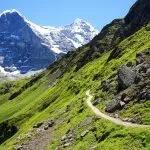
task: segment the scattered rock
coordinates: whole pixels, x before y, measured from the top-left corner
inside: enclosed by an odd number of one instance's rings
[[[140,124],[142,124],[142,120],[139,118],[135,118],[137,117],[133,118],[127,118],[123,119],[123,121],[128,122]]]
[[[80,125],[80,127],[86,126],[91,123],[94,118],[94,116],[89,116],[91,117],[87,117],[85,120],[84,119]]]
[[[63,135],[65,136],[62,136],[61,140],[64,141],[67,137],[67,135]]]
[[[92,127],[91,126],[90,131],[95,132],[97,131],[97,128],[96,127]]]
[[[129,103],[132,99],[131,98],[127,96],[124,100],[125,103]]]
[[[150,68],[148,68],[146,73],[149,78],[150,76]]]
[[[120,101],[120,105],[122,109],[125,105],[126,104],[122,101]]]
[[[55,150],[60,150],[60,148],[58,147],[56,147]]]
[[[23,148],[23,146],[18,146],[14,149],[17,150],[22,150]]]
[[[140,93],[140,99],[146,100],[150,100],[150,89],[143,89]]]
[[[133,63],[131,62],[129,62],[125,65],[128,67],[132,67],[133,65]]]
[[[47,124],[45,127],[44,125],[44,130],[48,130],[49,126]]]
[[[66,134],[72,133],[73,131],[73,129],[68,129],[70,130],[67,130]]]
[[[72,133],[70,133],[67,138],[70,139],[73,137]]]
[[[108,91],[109,89],[109,85],[106,81],[102,81],[101,86],[103,90],[104,91]]]
[[[89,149],[90,150],[96,150],[97,148],[97,146],[94,146]]]
[[[72,141],[74,140],[73,131],[70,129],[69,129],[64,136],[61,137],[61,144],[60,145],[64,147],[66,147],[70,145],[71,145]]]
[[[86,136],[89,132],[89,130],[85,130],[81,135],[80,137],[82,138]]]
[[[119,118],[119,115],[118,114],[114,114],[114,118]]]
[[[122,93],[121,96],[121,100],[124,101],[124,100],[127,96],[127,94],[126,93]]]
[[[143,53],[138,53],[136,56],[136,65],[138,65],[144,62]]]
[[[39,122],[41,123],[37,123],[37,124],[32,127],[34,128],[38,128],[42,126],[43,124],[43,122]]]
[[[49,127],[53,127],[54,123],[54,121],[52,119],[49,123],[48,121],[48,125]]]
[[[69,143],[65,143],[63,146],[65,147],[63,148],[70,146],[71,145],[70,141]]]
[[[26,133],[26,138],[30,139],[32,135],[30,134],[32,133],[28,133],[27,135]]]
[[[146,100],[150,100],[150,89],[148,90],[147,90],[145,98]]]

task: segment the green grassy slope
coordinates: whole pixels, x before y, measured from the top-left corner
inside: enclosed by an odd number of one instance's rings
[[[11,101],[7,100],[8,96],[3,101],[0,106],[0,120],[1,124],[6,122],[10,125],[16,126],[19,129],[17,133],[3,142],[0,148],[5,150],[10,149],[21,142],[16,139],[20,136],[25,138],[25,134],[38,122],[51,118],[55,118],[59,122],[53,127],[55,128],[51,136],[52,141],[48,149],[54,149],[61,143],[61,138],[69,129],[73,129],[75,138],[72,144],[66,149],[72,149],[76,150],[81,149],[85,150],[95,146],[99,149],[110,150],[114,148],[119,150],[130,149],[150,149],[150,131],[144,128],[136,129],[121,127],[99,118],[95,117],[91,110],[87,107],[85,99],[86,98],[85,93],[89,88],[95,97],[103,96],[103,101],[98,107],[102,110],[104,110],[105,103],[112,98],[113,94],[103,92],[100,86],[101,81],[109,79],[114,80],[114,76],[121,65],[126,63],[129,61],[134,61],[136,53],[150,47],[150,27],[148,26],[143,28],[128,38],[123,41],[118,45],[122,50],[120,57],[111,60],[107,62],[111,51],[103,54],[103,56],[88,63],[76,72],[75,70],[76,66],[75,61],[67,72],[57,79],[53,78],[50,74],[51,69],[47,70],[44,77],[35,82],[32,86],[27,88]],[[139,110],[143,112],[142,118],[143,116],[148,123],[150,123],[150,116],[146,115],[150,108],[148,104],[146,108],[142,105],[138,105]],[[133,115],[131,110],[138,107],[133,105],[131,109],[124,112],[124,115],[127,114]],[[89,128],[89,133],[82,139],[80,135]],[[80,53],[76,55],[76,59],[79,59]],[[83,49],[88,49],[88,47]]]

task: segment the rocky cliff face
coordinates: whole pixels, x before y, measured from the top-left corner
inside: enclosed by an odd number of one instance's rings
[[[11,12],[8,12],[1,15],[0,20],[0,61],[0,66],[4,68],[6,72],[13,72],[17,70],[18,70],[22,73],[26,73],[30,70],[38,70],[42,68],[47,67],[48,64],[54,62],[56,58],[55,53],[49,49],[49,47],[43,44],[43,41],[38,37],[36,35],[33,31],[21,16],[15,11]]]
[[[8,72],[12,72],[12,74],[21,73],[23,74],[29,71],[34,71],[42,69],[47,67],[51,63],[52,63],[60,57],[62,53],[66,53],[71,50],[80,46],[88,42],[98,33],[90,24],[78,19],[72,24],[65,27],[60,28],[48,27],[41,27],[29,21],[18,12],[15,10],[11,11],[7,11],[3,12],[0,16],[0,71],[6,75]]]
[[[109,60],[113,58],[115,58],[121,53],[121,49],[119,49],[115,46],[118,44],[123,40],[133,34],[137,31],[142,27],[150,22],[150,1],[148,0],[138,0],[131,8],[127,15],[122,19],[117,19],[113,20],[110,24],[106,25],[98,35],[91,41],[89,45],[92,46],[94,46],[93,45],[97,47],[100,53],[106,51],[113,50],[111,49],[115,48],[111,54]]]
[[[133,34],[145,25],[150,23],[150,1],[148,0],[137,0],[137,2],[133,5],[128,13],[123,20],[122,24],[119,29],[115,32],[112,44],[113,47],[123,40]],[[121,51],[120,49],[114,49],[109,59],[116,58]]]

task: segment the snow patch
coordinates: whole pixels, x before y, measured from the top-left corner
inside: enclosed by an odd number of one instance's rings
[[[4,68],[0,66],[0,72],[2,73],[6,76],[15,76],[21,73],[20,72],[20,71],[17,70],[13,72],[9,72],[5,71],[5,69]]]
[[[84,43],[84,39],[81,35],[77,34],[75,36],[78,40],[80,42]]]

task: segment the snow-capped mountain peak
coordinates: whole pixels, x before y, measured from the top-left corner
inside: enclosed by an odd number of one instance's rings
[[[85,21],[81,19],[77,18],[72,24],[64,26],[65,27],[60,27],[44,26],[40,26],[35,24],[30,21],[26,20],[26,21],[28,24],[30,26],[37,36],[38,36],[43,40],[44,40],[47,45],[49,45],[50,49],[56,53],[58,54],[61,53],[65,53],[75,48],[77,48],[89,42],[98,32],[92,25]]]
[[[15,9],[11,9],[13,10],[7,10],[3,11],[0,15],[0,17],[8,17],[13,16],[22,18],[24,21],[26,19],[20,12]]]
[[[0,14],[0,67],[4,68],[4,71],[9,72],[20,71],[18,72],[25,73],[31,71],[39,70],[47,67],[51,63],[57,60],[57,58],[61,56],[60,53],[66,53],[83,45],[89,42],[98,32],[94,27],[87,22],[83,20],[78,18],[72,23],[63,27],[40,26],[30,21],[19,12],[14,9],[12,10],[7,10]]]
[[[21,14],[15,9],[11,9],[13,10],[6,10],[1,13],[0,16],[3,15],[5,15],[15,13],[19,14],[21,17]]]

